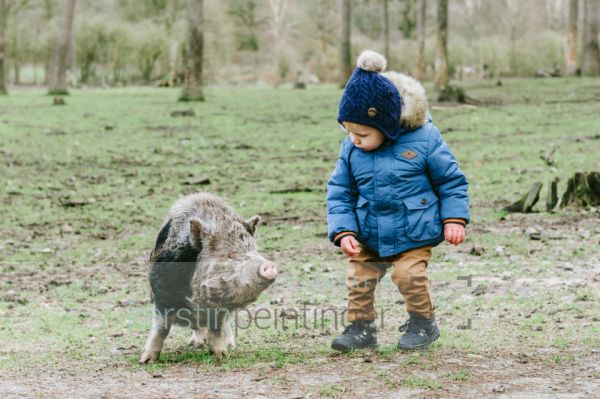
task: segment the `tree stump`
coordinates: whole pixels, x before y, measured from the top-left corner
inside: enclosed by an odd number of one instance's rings
[[[439,90],[437,93],[437,101],[442,102],[450,102],[463,103],[467,103],[467,98],[464,90],[462,87],[447,85]]]
[[[504,210],[510,212],[527,213],[531,212],[533,207],[539,199],[539,195],[543,184],[540,182],[535,182],[531,187],[529,191],[520,199],[516,202],[504,208]]]
[[[558,202],[558,192],[557,188],[559,180],[559,179],[560,178],[556,177],[554,179],[550,181],[547,194],[546,203],[546,210],[549,212],[553,211],[556,206]]]
[[[577,208],[586,208],[592,206],[600,206],[600,172],[577,172],[567,181],[567,188],[562,197],[560,207],[563,208],[569,206]]]

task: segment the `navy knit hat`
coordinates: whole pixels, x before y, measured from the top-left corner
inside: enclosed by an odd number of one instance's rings
[[[347,83],[340,102],[337,120],[340,124],[344,121],[356,123],[379,129],[389,140],[396,140],[401,132],[400,120],[402,101],[399,93],[394,83],[379,73],[385,71],[386,61],[382,55],[366,49],[357,59],[357,66]]]

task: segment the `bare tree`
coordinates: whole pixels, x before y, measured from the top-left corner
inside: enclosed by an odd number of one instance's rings
[[[340,53],[340,68],[341,73],[340,78],[341,86],[345,85],[352,72],[351,47],[350,34],[351,36],[351,0],[342,0],[342,31]]]
[[[269,4],[271,12],[271,16],[269,32],[273,38],[274,48],[273,48],[278,72],[277,83],[286,76],[289,71],[289,64],[284,58],[282,49],[285,42],[288,28],[287,24],[288,4],[288,0],[269,0]]]
[[[425,76],[425,41],[426,33],[425,29],[426,23],[426,0],[418,0],[417,3],[416,28],[417,34],[418,49],[417,58],[414,75],[417,80],[423,80]]]
[[[7,93],[6,75],[5,72],[6,71],[5,64],[5,30],[7,18],[6,13],[5,0],[0,0],[0,95],[8,94]]]
[[[43,55],[44,59],[44,76],[43,83],[49,85],[50,83],[52,72],[53,52],[50,45],[45,48],[45,50]],[[43,15],[44,13],[44,22],[47,26],[54,17],[55,11],[54,2],[51,0],[44,0]]]
[[[18,22],[22,20],[23,16],[21,14],[29,5],[27,0],[23,0],[19,2],[15,0],[4,0],[4,24],[7,20],[13,22],[10,26],[5,25],[4,36],[4,44],[5,42],[4,55],[5,59],[9,59],[12,65],[14,77],[13,81],[15,85],[20,85],[20,77],[21,63],[27,55],[29,45],[28,41],[32,39],[19,32]],[[5,67],[4,72],[8,82],[10,74],[7,72],[8,64],[5,60]]]
[[[382,10],[383,16],[382,14],[383,30],[382,29],[383,37],[383,41],[384,55],[387,60],[389,65],[390,59],[390,52],[389,29],[389,13],[388,9],[389,4],[389,0],[382,0],[383,4]]]
[[[204,101],[203,90],[203,79],[202,75],[203,69],[203,48],[204,44],[203,35],[203,0],[187,0],[187,6],[188,28],[185,58],[184,83],[182,92],[179,98],[180,101]]]
[[[579,0],[569,0],[568,17],[568,22],[567,41],[565,51],[565,71],[566,75],[575,75],[577,68],[577,33],[578,29],[577,25],[578,13],[578,8]]]
[[[238,50],[246,50],[256,52],[259,50],[259,44],[258,33],[263,21],[257,15],[257,4],[256,0],[236,0],[231,3],[229,13],[235,20],[236,35],[238,42]]]
[[[598,39],[599,30],[598,23],[598,15],[599,11],[598,4],[598,0],[584,0],[584,5],[583,14],[584,19],[583,34],[583,56],[581,68],[582,75],[596,75],[600,74],[600,55]]]
[[[62,9],[55,50],[54,51],[53,64],[50,79],[50,85],[49,94],[68,94],[66,79],[67,66],[68,66],[69,47],[72,42],[73,27],[74,13],[76,0],[64,0]]]
[[[448,0],[438,0],[437,6],[437,35],[436,48],[435,71],[435,77],[434,82],[436,90],[444,89],[449,84],[448,67],[447,40],[448,32]]]
[[[545,10],[545,14],[546,18],[545,22],[548,27],[552,30],[560,30],[562,27],[564,19],[564,7],[563,0],[544,0]],[[568,0],[568,4],[572,1]]]
[[[406,39],[410,39],[412,37],[415,26],[416,13],[415,0],[403,0],[404,4],[403,9],[401,13],[401,19],[400,28],[403,33],[403,37]]]
[[[511,72],[516,75],[518,70],[517,45],[517,40],[523,33],[523,15],[525,14],[523,11],[524,3],[517,0],[506,0],[506,7],[508,12],[504,14],[503,18],[509,29],[510,35],[510,44],[509,63]]]

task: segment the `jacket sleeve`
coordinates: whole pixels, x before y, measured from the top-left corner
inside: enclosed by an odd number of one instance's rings
[[[346,138],[342,143],[340,150],[340,155],[335,168],[327,184],[327,211],[328,237],[330,241],[334,242],[335,237],[342,232],[352,232],[358,235],[358,227],[355,213],[356,205],[356,197],[354,193],[356,189],[353,190],[355,183],[351,181],[349,168],[347,161],[350,144]]]
[[[463,219],[467,224],[470,221],[469,200],[467,192],[468,182],[465,176],[461,170],[454,156],[447,145],[442,138],[438,129],[432,125],[432,130],[429,137],[428,149],[429,148],[427,163],[429,177],[433,188],[437,195],[440,201],[440,209],[442,221],[449,219]]]

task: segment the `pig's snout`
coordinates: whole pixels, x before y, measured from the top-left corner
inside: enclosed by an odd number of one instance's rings
[[[263,278],[267,280],[274,280],[276,277],[278,273],[278,269],[276,264],[270,261],[266,261],[260,265],[259,270],[259,275]]]

